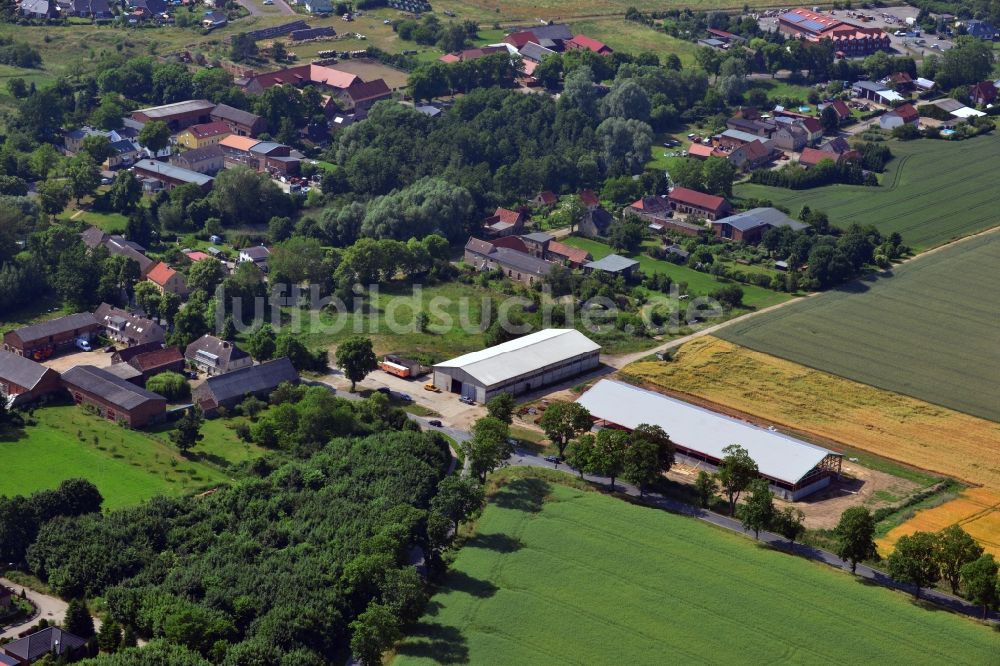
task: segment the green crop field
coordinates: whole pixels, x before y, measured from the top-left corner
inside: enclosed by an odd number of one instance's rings
[[[706,295],[726,284],[709,274],[697,271],[691,268],[656,259],[641,253],[633,256],[640,264],[640,270],[647,274],[664,273],[677,283],[687,282],[689,293],[695,295]],[[790,294],[772,291],[755,285],[740,284],[744,294],[743,303],[751,307],[762,308],[777,304],[790,299]],[[596,260],[614,252],[610,246],[599,241],[573,236],[561,240],[568,245],[587,250]]]
[[[738,0],[690,0],[686,2],[665,2],[654,0],[578,0],[568,3],[557,0],[440,0],[433,3],[435,11],[453,10],[458,19],[472,19],[482,21],[513,21],[536,22],[540,19],[549,20],[571,20],[575,18],[606,16],[623,16],[628,7],[634,7],[642,11],[663,11],[671,8],[701,10],[723,9],[741,10],[745,3]],[[749,7],[764,7],[775,6],[769,0],[749,0]]]
[[[396,666],[439,663],[498,664],[827,663],[854,664],[889,663],[905,664],[994,663],[1000,641],[993,631],[946,612],[934,612],[915,605],[905,595],[867,584],[825,566],[757,546],[747,539],[688,518],[630,504],[601,494],[527,478],[508,483],[494,498],[479,521],[478,532],[458,554],[448,578],[414,631],[397,649]]]
[[[873,224],[884,234],[899,232],[907,244],[919,251],[1000,224],[1000,190],[996,188],[995,173],[1000,167],[1000,133],[959,142],[924,140],[905,142],[891,141],[889,145],[895,157],[889,164],[878,188],[843,185],[834,185],[804,190],[796,190],[749,184],[735,186],[734,193],[739,197],[768,199],[797,213],[804,205],[827,213],[834,224],[846,226],[852,223]]]
[[[997,313],[1000,309],[1000,232],[993,232],[957,243],[897,267],[892,277],[870,277],[845,287],[736,324],[719,331],[718,336],[736,344],[858,381],[995,421],[1000,421],[1000,392],[996,381],[1000,374],[1000,357],[997,353]]]
[[[104,508],[116,508],[133,504],[157,495],[177,495],[210,488],[230,480],[220,467],[229,462],[238,462],[261,450],[242,443],[218,420],[207,423],[203,431],[205,438],[193,451],[192,459],[183,458],[168,442],[164,427],[153,433],[127,429],[87,413],[74,405],[40,407],[32,413],[37,423],[20,431],[0,430],[0,496],[23,494],[56,487],[64,479],[79,477],[91,480],[104,496]]]

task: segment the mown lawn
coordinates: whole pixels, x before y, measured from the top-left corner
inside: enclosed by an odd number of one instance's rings
[[[1000,421],[1000,392],[996,381],[1000,374],[1000,357],[997,353],[997,313],[1000,309],[1000,232],[995,232],[948,246],[928,256],[918,258],[894,269],[892,277],[871,276],[830,292],[720,330],[719,337],[756,350],[871,385],[995,421]]]
[[[658,29],[618,17],[613,18],[573,20],[571,24],[574,33],[582,34],[603,42],[615,50],[636,54],[645,51],[656,53],[662,62],[668,54],[676,54],[685,67],[694,66],[698,45],[693,42],[678,39]]]
[[[845,227],[852,223],[873,224],[884,234],[899,232],[907,244],[921,251],[963,236],[995,226],[1000,222],[997,211],[1000,201],[1000,189],[996,188],[995,174],[1000,165],[1000,134],[994,134],[957,142],[933,140],[919,140],[908,142],[891,141],[888,145],[895,156],[880,179],[880,187],[834,185],[804,190],[795,190],[751,184],[738,184],[733,190],[737,197],[766,199],[790,209],[794,216],[804,206],[826,212],[834,224]]]
[[[961,617],[917,607],[907,596],[865,583],[828,567],[759,547],[749,540],[691,519],[633,505],[601,494],[529,478],[511,481],[494,496],[478,524],[478,533],[466,543],[427,613],[397,650],[396,666],[437,663],[516,664],[810,663],[897,664],[993,663],[996,656],[997,634]]]
[[[198,451],[218,452],[221,458],[233,459],[235,448],[208,436],[211,428],[206,428],[206,441],[195,448],[195,459],[185,459],[168,442],[166,434],[152,435],[142,431],[130,430],[85,412],[75,405],[43,406],[32,413],[38,424],[28,426],[20,433],[3,432],[0,436],[0,457],[3,473],[0,477],[0,495],[26,494],[43,489],[54,488],[65,479],[79,477],[91,480],[103,494],[105,508],[115,508],[134,504],[156,495],[179,495],[209,488],[231,480],[220,468],[197,459]]]
[[[707,295],[726,284],[718,280],[715,276],[695,270],[689,267],[651,258],[642,252],[633,256],[640,264],[640,269],[646,274],[663,273],[669,276],[677,283],[687,283],[689,293],[696,296]],[[744,293],[743,304],[756,308],[764,308],[788,300],[791,296],[786,293],[777,292],[753,285],[739,284]],[[587,250],[596,260],[614,252],[609,245],[596,240],[573,236],[561,240],[566,244]]]

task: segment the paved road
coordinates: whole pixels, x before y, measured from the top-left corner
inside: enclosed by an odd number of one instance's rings
[[[744,529],[738,520],[706,510],[654,493],[648,493],[639,500],[648,505],[675,513],[692,517],[752,538],[751,534]],[[781,536],[768,532],[760,532],[759,540],[781,550],[824,563],[850,573],[850,564],[830,552],[801,544],[790,544]],[[981,619],[982,609],[950,594],[934,590],[922,590],[921,597],[955,612]],[[571,474],[579,474],[566,464],[555,465],[530,452],[518,449],[509,461],[511,465],[556,469]],[[860,577],[892,589],[913,593],[913,587],[893,580],[886,573],[859,563],[856,574]],[[615,491],[639,498],[640,494],[637,488],[628,484],[616,481]],[[582,477],[591,482],[607,486],[610,482],[610,478],[586,474]],[[993,623],[1000,621],[1000,614],[990,613],[990,619]]]
[[[237,2],[249,12],[251,16],[268,16],[281,15],[283,16],[294,15],[295,11],[289,6],[285,0],[274,0],[274,4],[272,8],[277,11],[264,11],[263,7],[254,0],[237,0]]]

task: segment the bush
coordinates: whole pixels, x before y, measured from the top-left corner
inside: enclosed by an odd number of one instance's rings
[[[172,372],[163,372],[148,379],[146,383],[146,389],[164,396],[168,401],[175,402],[179,400],[190,398],[191,393],[189,384],[184,376],[178,373]]]

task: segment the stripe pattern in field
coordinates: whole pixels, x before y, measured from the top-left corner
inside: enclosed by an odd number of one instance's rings
[[[1000,224],[1000,190],[996,186],[996,173],[1000,166],[1000,134],[958,142],[936,141],[929,140],[889,144],[896,158],[890,161],[879,188],[843,185],[835,185],[804,190],[795,190],[751,184],[736,186],[736,196],[766,199],[797,212],[804,206],[827,213],[832,223],[845,228],[852,223],[873,224],[885,235],[898,231],[908,245],[921,250]]]
[[[993,232],[959,242],[896,268],[892,277],[874,276],[850,284],[846,287],[737,323],[718,332],[720,338],[817,369],[987,419],[1000,422],[1000,361],[998,328],[1000,304],[1000,232]]]
[[[468,541],[458,555],[443,590],[431,600],[431,610],[397,650],[396,666],[438,663],[501,664],[645,664],[898,663],[902,664],[985,663],[994,657],[995,640],[989,630],[946,613],[932,613],[913,605],[904,595],[867,585],[820,565],[754,546],[750,541],[690,519],[634,505],[597,493],[576,490],[530,478],[509,482],[492,501],[479,522],[479,534]]]
[[[955,524],[959,525],[982,545],[986,551],[1000,558],[1000,492],[984,488],[972,488],[965,491],[957,498],[935,507],[920,511],[910,519],[889,531],[885,537],[876,540],[878,546],[883,555],[887,555],[900,537],[919,531],[936,532]]]

